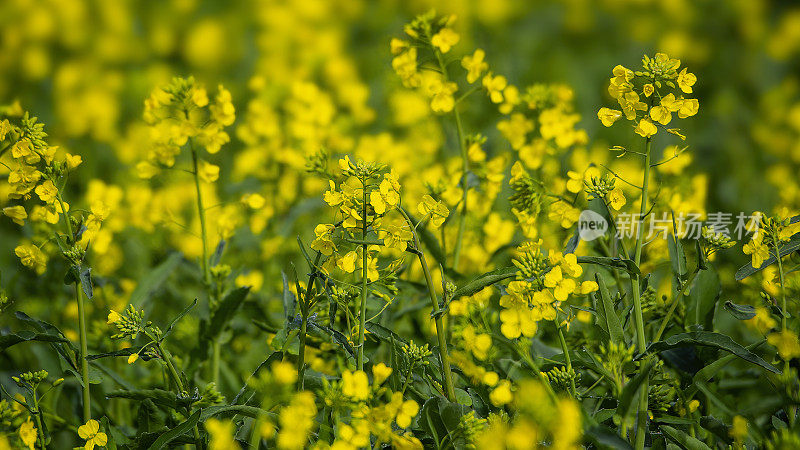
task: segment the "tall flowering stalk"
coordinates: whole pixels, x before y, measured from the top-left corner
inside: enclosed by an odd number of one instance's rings
[[[0,120],[0,140],[3,144],[0,157],[8,151],[12,159],[8,181],[11,187],[10,198],[22,203],[3,208],[3,213],[19,225],[25,225],[25,219],[48,225],[40,229],[46,233],[36,232],[33,237],[42,244],[27,243],[17,246],[14,251],[23,264],[41,274],[45,272],[49,253],[60,253],[69,266],[66,281],[74,286],[74,294],[78,312],[78,326],[80,346],[78,360],[81,379],[84,421],[91,420],[91,396],[89,378],[85,298],[92,299],[91,271],[85,259],[89,243],[99,230],[102,222],[109,214],[108,206],[100,202],[92,205],[88,214],[80,213],[73,215],[69,214],[70,206],[64,199],[64,193],[69,174],[82,163],[81,156],[68,154],[56,159],[57,147],[48,145],[43,123],[38,123],[36,118],[25,114]],[[35,195],[43,202],[30,208],[30,216],[24,203]],[[49,249],[47,244],[51,241],[57,242],[57,250]],[[63,233],[53,227],[63,221]],[[49,232],[53,236],[47,239]]]
[[[649,211],[649,187],[653,138],[660,128],[681,139],[685,139],[678,128],[666,128],[672,121],[674,112],[681,119],[695,115],[699,108],[699,100],[683,97],[693,92],[696,76],[683,68],[679,73],[680,61],[662,53],[658,53],[652,58],[645,56],[642,61],[642,70],[634,71],[620,65],[614,68],[608,91],[611,96],[617,100],[621,110],[604,107],[598,111],[598,117],[605,126],[609,127],[622,117],[634,123],[634,132],[644,139],[644,150],[641,154],[644,160],[640,202],[640,211],[636,228],[636,238],[634,246],[633,260],[637,268],[641,264],[644,241],[644,220]],[[641,354],[645,351],[647,343],[642,312],[641,278],[634,274],[631,278],[631,290],[633,299],[637,349]],[[648,399],[648,381],[646,378],[640,387],[635,444],[637,450],[643,448],[647,431]]]
[[[210,245],[207,227],[206,208],[203,197],[202,183],[214,183],[219,177],[219,167],[200,158],[198,147],[203,148],[210,154],[216,154],[230,139],[224,129],[235,121],[235,112],[230,93],[220,84],[214,103],[210,102],[206,89],[190,78],[174,78],[171,83],[155,90],[145,102],[144,120],[150,125],[154,141],[148,159],[139,163],[137,169],[141,178],[152,178],[162,169],[173,167],[182,148],[188,146],[191,153],[191,167],[196,193],[196,203],[201,235],[201,264],[203,284],[207,292],[209,311],[213,312],[217,308],[222,290],[216,285],[222,282],[213,276],[209,252]],[[220,349],[219,341],[215,340],[212,345],[212,358],[210,370],[212,380],[217,384],[219,377]]]

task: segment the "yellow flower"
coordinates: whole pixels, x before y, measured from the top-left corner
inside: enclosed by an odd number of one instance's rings
[[[128,364],[132,364],[136,362],[138,360],[139,356],[139,354],[138,353],[134,353],[128,356],[127,362]]]
[[[335,182],[329,180],[330,189],[323,194],[323,198],[326,203],[330,206],[336,206],[342,204],[344,200],[344,195],[340,192],[336,190]]]
[[[38,432],[33,423],[29,417],[27,421],[21,424],[18,430],[18,434],[24,445],[25,445],[31,450],[35,449],[35,444],[37,440],[37,436]]]
[[[342,393],[346,396],[358,401],[366,400],[369,396],[369,382],[366,373],[362,371],[350,372],[349,370],[345,370],[342,374]]]
[[[160,170],[158,166],[149,161],[142,161],[136,164],[137,177],[144,179],[148,179],[158,174]]]
[[[214,105],[210,106],[210,109],[214,120],[223,126],[229,126],[235,121],[235,109],[232,103],[230,92],[221,85],[219,85],[216,100]]]
[[[763,233],[755,233],[751,241],[743,246],[743,252],[746,254],[751,255],[751,264],[753,268],[760,268],[763,263],[771,256],[767,245],[762,243],[763,237]]]
[[[462,67],[468,71],[467,80],[470,84],[475,82],[480,77],[483,72],[488,69],[488,64],[484,61],[485,55],[485,51],[479,48],[475,50],[472,56],[467,55],[462,58],[461,63]]]
[[[50,180],[46,180],[35,188],[35,192],[43,202],[49,204],[55,201],[57,197],[58,191],[54,183]]]
[[[329,234],[335,229],[334,225],[330,224],[318,224],[315,228],[316,239],[310,244],[311,248],[318,251],[324,255],[329,256],[337,249]]]
[[[443,224],[450,212],[443,202],[434,200],[431,196],[427,194],[423,196],[423,200],[418,204],[418,212],[425,217],[430,217],[430,222],[433,227],[437,228]]]
[[[641,119],[636,127],[634,131],[638,134],[643,137],[648,138],[656,134],[657,130],[656,126],[653,123],[646,119]]]
[[[82,157],[79,155],[73,155],[69,153],[66,153],[65,157],[65,161],[68,169],[72,170],[78,167],[82,162]]]
[[[778,353],[783,360],[787,361],[800,356],[800,342],[798,339],[798,335],[793,331],[787,329],[781,332],[777,332],[770,334],[767,338],[768,343],[778,349]]]
[[[456,32],[449,28],[443,28],[432,37],[431,42],[432,45],[437,48],[443,53],[448,53],[452,47],[459,41],[460,37]]]
[[[427,94],[432,98],[431,103],[431,109],[437,113],[446,113],[452,111],[455,105],[455,100],[453,95],[457,90],[457,84],[453,82],[445,81],[442,77],[436,76],[426,78],[424,87]]]
[[[501,380],[497,386],[490,394],[490,400],[492,404],[498,407],[502,406],[509,403],[513,400],[513,395],[511,389],[511,383],[507,380]]]
[[[684,68],[678,75],[677,82],[680,89],[685,93],[692,93],[693,91],[692,86],[696,83],[697,79],[695,75],[687,72],[687,68]]]
[[[373,365],[372,369],[373,377],[373,381],[375,385],[379,385],[383,383],[390,376],[393,371],[393,368],[387,366],[382,362],[376,365]]]
[[[613,125],[618,119],[622,117],[622,112],[618,110],[602,107],[598,112],[598,117],[601,121],[604,126],[609,127]]]
[[[490,334],[481,333],[477,333],[472,325],[467,325],[462,331],[461,335],[464,341],[465,349],[471,351],[476,358],[480,360],[485,360],[492,345],[492,340]]]
[[[619,211],[626,203],[626,199],[624,195],[623,191],[620,187],[616,187],[607,194],[609,203],[614,210]]]
[[[407,400],[403,402],[401,407],[397,415],[395,420],[397,424],[400,428],[406,428],[411,425],[412,418],[416,416],[419,411],[419,406],[416,401],[412,400]],[[399,395],[403,398],[401,393],[396,393],[393,395]]]
[[[746,438],[748,434],[748,426],[747,419],[737,414],[733,419],[731,429],[729,433],[735,439],[740,442]]]
[[[91,450],[96,446],[105,446],[108,440],[106,433],[99,431],[99,424],[97,420],[91,419],[87,423],[78,428],[78,434],[82,439],[86,440],[84,447],[85,450]]]
[[[400,186],[397,180],[397,175],[393,173],[385,175],[379,187],[379,190],[374,190],[370,192],[370,203],[373,207],[376,214],[380,215],[385,213],[387,211],[387,207],[394,207],[399,203],[400,199],[399,190],[400,190]]]
[[[339,268],[345,272],[351,273],[355,270],[355,266],[357,257],[357,253],[354,251],[350,251],[344,256],[338,259],[336,263]]]
[[[107,317],[107,324],[113,324],[117,322],[122,319],[122,316],[117,312],[111,309]]]
[[[297,371],[291,363],[284,361],[279,361],[272,364],[271,369],[273,378],[279,383],[285,385],[292,385],[297,381],[298,377]]]
[[[503,103],[503,98],[502,91],[507,87],[507,79],[501,75],[494,76],[491,72],[483,77],[482,84],[487,91],[490,98],[493,103]]]
[[[557,266],[551,269],[545,276],[544,281],[545,286],[552,289],[554,298],[558,301],[565,301],[568,297],[575,290],[576,285],[575,281],[569,278],[564,278],[561,267]]]
[[[202,424],[210,436],[209,443],[209,449],[214,450],[240,450],[241,447],[237,444],[234,438],[236,427],[230,420],[220,420],[212,417]]]
[[[548,216],[551,220],[556,221],[565,229],[571,228],[574,223],[580,218],[580,210],[563,201],[560,200],[550,206]]]
[[[15,249],[15,253],[20,259],[23,265],[34,270],[39,274],[43,274],[46,268],[47,258],[43,252],[36,246],[31,244],[17,246]]]
[[[580,295],[586,295],[593,292],[597,291],[599,288],[598,284],[594,281],[583,281],[580,286],[579,291]]]
[[[506,338],[511,339],[515,339],[523,335],[527,337],[531,337],[535,335],[537,330],[537,323],[533,316],[533,312],[525,306],[516,306],[501,310],[499,315],[501,322],[501,331]]]
[[[655,90],[653,85],[654,84],[648,83],[643,86],[643,92],[646,97],[649,97],[653,94]]]
[[[390,42],[390,48],[392,55],[398,55],[408,48],[408,42],[397,38],[392,38]]]
[[[241,201],[251,209],[259,209],[263,208],[266,204],[266,199],[261,195],[257,193],[251,193],[243,195]]]
[[[679,118],[683,118],[690,117],[696,115],[699,109],[699,101],[696,99],[684,99],[681,104],[678,113]]]
[[[15,206],[7,207],[3,208],[3,214],[10,218],[15,223],[21,226],[24,225],[24,220],[29,216],[23,206],[17,205]]]
[[[212,183],[216,181],[219,177],[220,167],[203,160],[199,160],[198,173],[200,178],[204,181],[208,183]]]
[[[761,306],[755,307],[755,316],[745,322],[750,326],[756,329],[759,333],[764,334],[776,326],[777,324],[776,320],[772,317],[768,309]]]

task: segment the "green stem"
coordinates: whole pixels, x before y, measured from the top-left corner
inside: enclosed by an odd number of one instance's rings
[[[297,364],[296,369],[298,373],[297,388],[298,391],[302,391],[304,388],[305,350],[308,320],[308,311],[302,311],[302,316],[301,327],[299,337],[299,346]]]
[[[457,237],[454,248],[453,269],[458,270],[466,221],[468,193],[468,182],[469,162],[466,144],[461,117],[458,108],[458,103],[453,108],[453,112],[457,130],[457,135],[459,143],[459,148],[462,160],[462,170],[463,172],[461,181],[462,189],[462,195]],[[440,51],[434,47],[432,47],[437,59],[444,81],[446,83],[449,79],[443,57]]]
[[[364,359],[365,331],[367,303],[367,285],[368,263],[368,246],[362,243],[362,283],[360,303],[360,315],[358,343],[357,369],[363,371]],[[362,182],[363,194],[362,241],[366,242],[367,232],[367,207],[368,201],[367,184],[367,180],[363,178]]]
[[[91,404],[88,361],[86,357],[88,354],[88,348],[86,326],[85,307],[79,282],[75,281],[75,294],[78,307],[79,329],[80,351],[80,360],[82,381],[83,383],[82,390],[84,423],[91,419]]]
[[[782,331],[785,331],[787,326],[787,307],[785,291],[785,278],[784,271],[782,265],[782,259],[780,253],[779,243],[778,239],[777,234],[773,234],[773,242],[775,251],[775,255],[777,260],[779,272],[779,276],[781,287],[781,307],[782,311],[781,318],[781,327]]]
[[[641,205],[634,256],[634,261],[637,267],[640,265],[643,244],[644,222],[644,217],[647,211],[649,176],[651,155],[650,154],[652,139],[646,137],[644,173],[641,194]],[[649,380],[645,378],[640,389],[635,440],[635,450],[642,450],[644,447],[647,429],[648,391]],[[634,316],[636,329],[637,349],[641,354],[646,348],[641,300],[640,283],[639,276],[631,275],[634,306]]]
[[[577,399],[577,394],[574,377],[572,376],[573,372],[573,366],[572,368],[571,358],[569,354],[569,349],[566,342],[562,326],[557,326],[557,328],[559,339],[565,358],[566,367],[568,372],[570,376],[570,387],[572,396]]]
[[[412,230],[414,244],[425,278],[432,307],[439,346],[440,359],[446,393],[448,400],[455,401],[455,393],[448,353],[446,335],[443,324],[442,314],[440,310],[431,274],[424,255],[421,248],[415,227],[408,215],[402,207],[398,207],[398,209],[404,217]]]
[[[42,413],[39,408],[39,402],[36,394],[35,387],[33,388],[32,395],[33,405],[35,413],[33,414],[35,422],[37,428],[37,432],[41,443],[41,448],[44,449],[46,448],[45,438],[43,430],[41,417]]]
[[[553,401],[557,401],[557,397],[549,381],[546,376],[542,373],[540,367],[535,362],[526,349],[522,348],[519,344],[515,343],[513,345],[517,352],[528,365],[535,373],[538,378],[545,388],[548,394]]]
[[[198,155],[193,140],[189,140],[192,158],[193,170],[193,175],[196,191],[196,200],[201,230],[202,250],[202,259],[201,264],[203,275],[203,283],[206,289],[209,301],[209,311],[213,307],[212,302],[211,281],[208,252],[208,241],[205,211],[200,180],[198,164]],[[212,359],[210,368],[212,381],[219,386],[220,344],[216,338],[212,345]]]
[[[86,326],[86,318],[85,307],[81,293],[80,281],[75,280],[75,296],[78,309],[80,352],[79,360],[81,368],[82,387],[83,409],[84,423],[91,419],[91,404],[90,387],[88,373],[88,360],[85,358],[88,353],[88,348]],[[72,226],[60,188],[57,191],[56,197],[61,208],[63,217],[68,235],[68,243],[73,244],[74,236]]]
[[[198,156],[192,140],[190,140],[190,144],[193,166],[193,174],[195,183],[197,206],[201,228],[202,248],[202,260],[203,280],[207,287],[210,286],[210,270],[208,264],[208,245],[205,212],[201,188],[198,165]]]
[[[690,276],[686,283],[682,286],[680,288],[678,295],[665,316],[656,334],[653,339],[653,342],[658,342],[665,331],[679,303],[683,301],[683,298],[687,295],[687,291],[698,274],[700,270],[699,266]]]

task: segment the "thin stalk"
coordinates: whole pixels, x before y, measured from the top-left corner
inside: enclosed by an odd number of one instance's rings
[[[777,234],[773,235],[773,242],[775,251],[775,255],[777,260],[779,272],[779,278],[781,286],[781,307],[782,311],[781,318],[781,327],[782,331],[785,331],[787,326],[787,307],[785,291],[785,278],[782,262]]]
[[[649,177],[652,139],[647,137],[645,147],[645,154],[644,175],[641,193],[641,205],[634,256],[634,261],[637,267],[640,265],[643,244],[644,222],[644,216],[647,211]],[[649,380],[645,378],[640,389],[635,440],[635,450],[642,450],[645,444],[647,421],[648,397],[648,390]],[[637,348],[640,353],[644,352],[646,348],[641,300],[640,283],[639,275],[631,275],[634,306],[634,314],[637,342]]]
[[[528,365],[535,373],[538,378],[545,388],[548,394],[553,401],[557,401],[557,397],[549,381],[541,371],[540,367],[535,362],[526,349],[521,348],[521,346],[515,344],[513,345],[517,352]]]
[[[193,168],[193,174],[195,183],[197,206],[201,228],[202,248],[202,260],[203,280],[207,287],[210,286],[210,270],[208,264],[208,253],[206,221],[198,167],[198,157],[197,152],[192,141],[190,139],[190,147],[192,156]]]
[[[299,349],[296,369],[298,373],[297,388],[298,392],[304,390],[304,366],[307,328],[308,322],[308,311],[302,311],[302,316],[301,327],[299,337]]]
[[[565,357],[566,367],[570,375],[570,387],[572,396],[577,399],[577,394],[574,377],[571,376],[573,369],[569,353],[569,349],[566,342],[562,326],[557,326],[557,329],[560,343]]]
[[[700,270],[699,266],[692,274],[687,281],[681,288],[676,299],[673,302],[662,322],[659,329],[653,339],[653,343],[659,341],[666,329],[675,311],[678,304],[683,301],[687,291],[698,274]]]
[[[205,210],[201,187],[201,181],[199,176],[198,161],[198,154],[193,142],[190,138],[189,142],[192,157],[193,169],[193,175],[196,191],[196,200],[201,229],[202,251],[202,258],[201,265],[203,273],[203,283],[206,289],[209,300],[209,310],[211,307],[211,282],[208,252],[208,243]],[[216,338],[212,344],[212,359],[210,368],[212,381],[219,386],[219,371],[221,350],[219,340]]]
[[[454,247],[453,268],[457,270],[459,264],[466,221],[468,193],[468,182],[469,162],[466,144],[461,117],[458,108],[458,103],[453,108],[453,112],[457,130],[457,135],[459,143],[459,148],[462,160],[462,167],[463,173],[461,181],[462,189],[462,195],[457,238]],[[445,82],[449,80],[445,64],[441,53],[438,49],[433,48],[438,63]]]
[[[357,370],[363,370],[364,360],[365,329],[367,302],[367,284],[368,262],[368,249],[367,244],[362,244],[362,283],[361,294],[359,332],[358,341],[359,345],[357,359]],[[367,187],[367,179],[362,179],[363,196],[362,237],[362,241],[366,242],[367,232],[367,206],[368,202]]]
[[[158,351],[165,362],[170,376],[173,380],[181,393],[185,392],[185,388],[181,379],[171,360],[171,355],[162,345],[160,341],[154,340]],[[193,428],[193,436],[195,440],[195,445],[198,449],[201,445],[198,427],[195,425]],[[187,406],[187,415],[191,412]]]
[[[75,296],[78,309],[80,352],[79,360],[81,368],[82,387],[83,409],[84,423],[91,419],[91,402],[90,387],[88,373],[88,361],[86,357],[88,354],[88,347],[86,326],[85,307],[81,293],[80,280],[75,280]],[[61,189],[58,189],[56,197],[60,205],[66,228],[70,242],[74,237],[73,230],[62,195]]]
[[[76,280],[75,285],[75,294],[78,307],[79,325],[80,355],[81,374],[83,383],[82,390],[84,423],[91,419],[91,406],[90,387],[88,373],[88,361],[86,357],[88,354],[88,348],[86,326],[85,307],[79,284]]]
[[[420,245],[416,230],[409,216],[402,207],[398,207],[398,209],[404,217],[411,228],[414,242],[414,247],[417,251],[417,255],[423,270],[432,306],[439,346],[441,368],[443,375],[447,398],[451,401],[455,401],[455,393],[448,353],[446,334],[443,324],[442,314],[440,310],[430,270],[428,266]]]
[[[39,408],[39,400],[36,395],[35,386],[32,393],[33,401],[33,405],[35,414],[33,414],[35,422],[37,428],[37,432],[41,443],[41,448],[44,449],[46,448],[45,438],[43,430],[41,417],[42,413]]]

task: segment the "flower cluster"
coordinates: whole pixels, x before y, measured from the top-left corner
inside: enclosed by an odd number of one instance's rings
[[[644,56],[641,70],[634,71],[623,66],[619,65],[614,68],[608,91],[611,96],[618,102],[621,110],[604,107],[598,111],[598,117],[605,127],[609,127],[622,117],[635,123],[635,132],[644,138],[650,138],[657,133],[659,126],[664,127],[668,132],[684,139],[678,128],[665,128],[672,120],[674,112],[681,119],[693,116],[698,113],[699,103],[697,99],[684,97],[684,94],[691,94],[698,77],[684,69],[680,70],[680,60],[671,58],[666,53],[658,53],[653,57]]]

